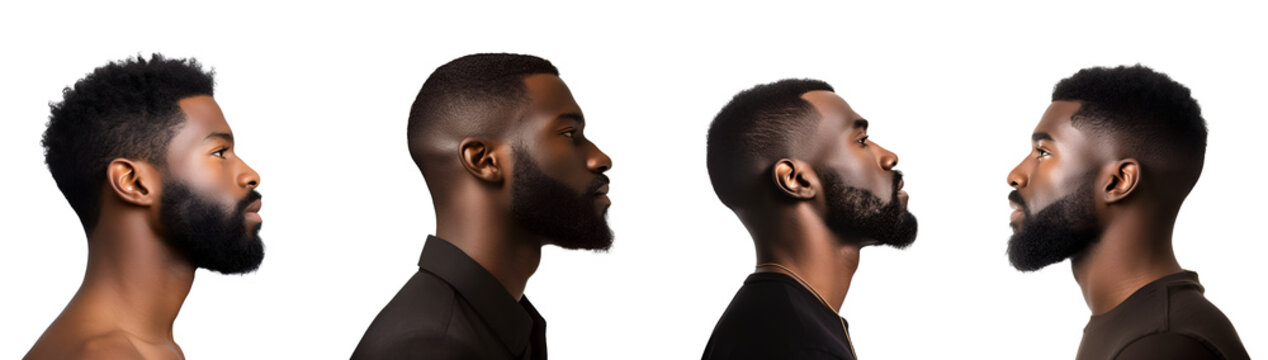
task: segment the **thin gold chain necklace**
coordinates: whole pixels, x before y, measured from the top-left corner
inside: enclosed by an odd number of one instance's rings
[[[794,271],[787,267],[777,263],[764,263],[756,265],[757,268],[766,267],[775,267],[784,270],[794,277],[797,281],[807,289],[811,291],[814,296],[840,320],[841,327],[846,337],[848,346],[852,357],[857,358],[847,327],[845,326],[844,319],[839,316],[836,309],[829,305],[820,293],[812,286]]]

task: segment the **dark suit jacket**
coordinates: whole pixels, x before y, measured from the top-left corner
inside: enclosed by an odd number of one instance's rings
[[[492,275],[458,248],[441,238],[429,236],[419,262],[420,269],[376,317],[352,355],[352,359],[546,359],[545,321],[525,297],[518,303]]]

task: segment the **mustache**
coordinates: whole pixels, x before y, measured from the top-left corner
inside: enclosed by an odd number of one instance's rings
[[[898,170],[892,170],[893,174],[892,183],[892,198],[897,200],[897,194],[899,190],[899,186],[900,182],[903,182],[904,175],[902,171]]]
[[[599,174],[586,188],[585,194],[594,194],[598,192],[600,187],[610,184],[610,178],[603,174]]]
[[[262,195],[256,190],[251,190],[243,199],[239,201],[236,208],[239,213],[245,212],[245,209],[252,203],[258,200],[262,199]]]
[[[1018,190],[1014,190],[1009,193],[1008,198],[1010,202],[1017,204],[1020,206],[1024,214],[1029,215],[1030,212],[1026,204],[1020,195]]]

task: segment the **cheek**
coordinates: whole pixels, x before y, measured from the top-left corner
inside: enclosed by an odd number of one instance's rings
[[[173,175],[203,196],[224,203],[236,201],[235,194],[239,191],[233,174],[227,160],[222,160],[208,156],[208,159],[193,159],[174,171]]]
[[[875,195],[886,200],[893,191],[893,184],[892,175],[877,165],[866,152],[859,149],[852,150],[847,148],[840,151],[844,156],[839,157],[835,163],[829,166],[839,173],[847,186],[869,190]]]
[[[585,165],[584,159],[576,156],[571,156],[561,159],[557,162],[553,172],[547,173],[551,177],[568,184],[575,189],[582,190],[590,183],[592,177]]]
[[[1029,200],[1032,212],[1036,212],[1075,190],[1075,188],[1082,185],[1080,177],[1082,173],[1071,168],[1067,163],[1065,167],[1058,161],[1049,161],[1038,165],[1030,184],[1031,192]]]
[[[580,151],[568,146],[555,145],[551,146],[543,146],[542,151],[536,155],[536,163],[538,167],[547,177],[566,184],[575,189],[583,189],[590,183],[591,177],[585,163],[585,159]]]

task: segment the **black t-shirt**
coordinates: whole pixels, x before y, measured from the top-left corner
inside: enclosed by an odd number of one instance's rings
[[[1156,280],[1138,290],[1113,309],[1101,315],[1092,316],[1084,330],[1084,335],[1076,358],[1080,360],[1121,359],[1250,359],[1231,323],[1224,314],[1203,296],[1204,288],[1200,285],[1196,272],[1182,271]]]
[[[351,357],[355,360],[398,359],[499,359],[546,360],[545,321],[525,296],[518,303],[491,274],[461,250],[443,239],[432,236],[427,239],[419,263],[420,269],[378,315],[367,330]]]
[[[833,359],[850,360],[854,359],[847,335],[842,327],[843,319],[819,301],[816,296],[791,277],[778,273],[754,273],[748,277],[718,322],[705,349],[703,360],[720,359]]]

